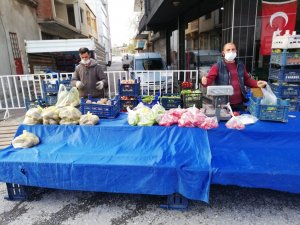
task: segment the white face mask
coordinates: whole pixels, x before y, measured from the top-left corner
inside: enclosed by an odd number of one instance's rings
[[[82,59],[81,62],[82,64],[86,65],[90,63],[90,59],[84,60],[86,59]]]
[[[225,53],[225,54],[224,58],[228,61],[232,61],[236,58],[237,54],[236,52],[229,52]]]

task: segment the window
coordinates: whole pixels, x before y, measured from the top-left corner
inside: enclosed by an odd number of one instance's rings
[[[80,8],[80,20],[82,24],[84,23],[83,16],[84,12],[82,8]]]

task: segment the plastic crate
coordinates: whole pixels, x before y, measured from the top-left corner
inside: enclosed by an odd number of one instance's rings
[[[290,99],[289,103],[290,101],[289,111],[292,112],[298,112],[300,109],[300,103],[299,99]]]
[[[271,83],[270,86],[275,95],[279,98],[288,98],[295,97],[299,96],[300,86],[298,85],[292,84],[285,84]]]
[[[39,106],[43,108],[46,107],[46,103],[43,99],[39,97],[39,98],[32,100],[25,99],[27,100],[25,100],[25,104],[26,110],[30,109],[31,108],[35,108]]]
[[[28,192],[26,188],[27,187],[22,185],[10,183],[6,183],[7,188],[7,192],[8,196],[5,198],[8,200],[16,201],[25,200],[28,198]]]
[[[199,109],[202,108],[202,93],[191,93],[189,94],[184,94],[180,95],[182,96],[182,104],[183,108],[187,108],[192,107],[195,105],[195,107]]]
[[[62,84],[66,87],[67,90],[70,90],[72,87],[71,80],[69,79],[63,79],[65,80],[60,80],[59,83],[59,85]]]
[[[300,34],[296,35],[296,34],[295,30],[290,36],[290,34],[287,30],[286,33],[283,35],[273,36],[272,43],[272,49],[290,49],[294,48],[295,49],[299,49],[300,47]]]
[[[272,79],[277,80],[281,82],[300,82],[300,69],[288,69],[284,67],[279,69],[271,68],[270,67],[269,74],[269,79]]]
[[[53,81],[43,81],[43,92],[46,93],[57,93],[59,89],[59,81],[57,80]]]
[[[287,52],[285,51],[281,53],[272,53],[271,56],[270,63],[277,64],[281,66],[292,65],[300,65],[300,52]]]
[[[120,110],[123,112],[127,112],[127,108],[128,106],[131,110],[132,109],[138,105],[138,100],[136,97],[135,99],[129,100],[124,100],[120,99]]]
[[[288,120],[288,113],[290,104],[288,100],[277,99],[277,104],[275,105],[263,105],[259,102],[261,102],[262,98],[256,98],[252,96],[250,99],[250,105],[248,108],[249,112],[254,116],[256,116],[259,120],[278,121],[283,122],[287,122]]]
[[[57,102],[57,94],[51,94],[53,95],[45,93],[44,92],[45,100],[45,104],[48,106],[52,106],[56,104]]]
[[[166,94],[168,93],[161,95],[160,101],[162,105],[165,109],[178,108],[178,106],[182,106],[182,100],[180,94]]]
[[[86,103],[86,99],[82,98],[81,99],[80,110],[82,114],[86,114],[89,112],[102,118],[114,118],[118,116],[120,111],[120,107],[119,96],[117,96],[113,99],[111,99],[111,105],[92,104],[88,104]],[[89,96],[87,98],[93,102],[96,102],[101,99],[99,98],[93,98]]]
[[[119,91],[119,95],[122,96],[136,96],[136,97],[140,95],[140,82],[137,80],[136,79],[134,84],[121,84],[120,80],[118,81]]]
[[[154,98],[154,100],[150,103],[146,103],[142,101],[142,96],[139,96],[138,99],[139,104],[141,102],[146,106],[150,108],[152,108],[155,104],[159,103],[159,95],[155,95]]]

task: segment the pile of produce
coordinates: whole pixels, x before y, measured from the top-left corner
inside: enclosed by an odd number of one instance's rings
[[[144,95],[146,96],[142,96],[142,102],[147,104],[151,104],[152,102],[155,98],[153,95]]]
[[[144,103],[140,103],[132,110],[128,107],[127,106],[128,116],[128,123],[133,126],[137,125],[138,126],[151,126],[157,122],[157,117],[158,119],[159,115],[165,113],[165,109],[159,104],[155,104],[151,109],[143,104]]]
[[[38,137],[32,133],[28,132],[25,130],[23,130],[23,133],[15,138],[13,139],[12,144],[14,148],[29,148],[36,145],[40,142]]]
[[[98,123],[99,121],[99,117],[88,112],[86,115],[82,115],[80,111],[76,108],[72,106],[70,106],[60,107],[52,106],[47,108],[43,109],[41,107],[29,109],[26,113],[25,118],[23,122],[23,124],[32,125],[36,124],[53,125],[57,124],[72,125],[80,124],[81,125],[94,125]]]
[[[133,84],[136,82],[134,80],[130,79],[128,80],[121,80],[121,82],[119,83],[124,84]]]
[[[192,107],[187,109],[177,108],[171,109],[167,111],[159,104],[155,104],[151,109],[145,106],[141,102],[137,107],[132,110],[129,108],[127,108],[128,112],[128,123],[133,126],[137,125],[140,126],[151,126],[156,123],[162,126],[170,126],[174,124],[178,124],[178,126],[183,127],[198,127],[204,129],[209,129],[218,127],[218,123],[216,117],[208,117],[200,110],[195,107]]]
[[[181,88],[184,89],[192,89],[193,85],[193,83],[192,82],[184,81],[183,83],[182,81]]]
[[[102,98],[96,101],[93,101],[89,99],[87,100],[86,100],[85,104],[96,104],[105,105],[109,105],[113,104],[110,102],[112,101],[106,98]]]

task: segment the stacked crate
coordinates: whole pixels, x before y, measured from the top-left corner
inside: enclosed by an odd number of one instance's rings
[[[279,36],[274,34],[272,42],[272,52],[270,61],[269,76],[269,82],[273,92],[278,98],[286,100],[288,99],[290,103],[289,111],[299,111],[300,105],[299,99],[300,91],[300,35],[298,35],[294,32],[290,35],[288,30],[285,35]]]
[[[51,106],[56,104],[57,100],[57,98],[59,87],[59,80],[45,80],[47,81],[43,81],[42,85],[43,89],[44,100],[47,106]]]
[[[140,93],[140,81],[138,80],[127,80],[123,79],[122,81],[118,80],[119,93],[120,99],[120,110],[124,112],[126,112],[128,107],[132,109],[138,104],[138,97]]]

